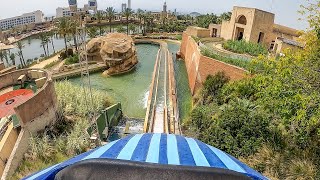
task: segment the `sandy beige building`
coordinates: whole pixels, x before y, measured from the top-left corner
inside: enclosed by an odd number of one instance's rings
[[[205,28],[198,27],[192,26],[191,26],[187,28],[186,31],[186,32],[188,35],[196,37],[201,38],[209,37],[210,35],[210,30]]]
[[[209,27],[211,37],[220,37],[226,40],[244,40],[256,43],[261,43],[268,47],[270,51],[278,52],[278,53],[282,51],[284,47],[302,47],[302,45],[296,41],[299,37],[299,31],[285,26],[279,25],[274,23],[275,19],[275,14],[265,11],[254,8],[243,7],[239,7],[235,6],[232,11],[232,15],[230,21],[223,21],[222,24],[211,24]]]

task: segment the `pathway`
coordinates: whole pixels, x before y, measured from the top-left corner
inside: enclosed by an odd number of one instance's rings
[[[31,68],[37,68],[42,69],[47,65],[53,62],[58,61],[59,61],[59,52],[58,54],[46,60],[42,61],[41,62],[30,67]]]

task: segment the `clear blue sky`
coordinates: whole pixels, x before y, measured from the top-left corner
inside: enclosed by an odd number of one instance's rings
[[[272,12],[276,14],[276,23],[299,29],[304,29],[308,26],[306,22],[298,20],[299,16],[297,12],[300,8],[300,5],[306,3],[305,0],[167,0],[168,8],[169,10],[173,10],[176,8],[178,12],[187,12],[214,13],[219,14],[223,12],[230,11],[234,5],[241,6],[253,7]],[[0,6],[0,18],[5,18],[19,15],[25,12],[28,12],[36,10],[42,10],[47,15],[54,16],[56,7],[64,7],[68,6],[68,0],[9,0],[5,2],[5,6]],[[131,0],[133,9],[139,8],[149,10],[161,10],[164,0]],[[120,9],[121,3],[126,2],[126,0],[98,0],[98,9],[107,9],[105,8],[111,6],[116,9]],[[77,0],[80,7],[88,1],[83,0]]]

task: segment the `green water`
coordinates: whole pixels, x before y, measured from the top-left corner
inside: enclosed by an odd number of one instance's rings
[[[181,60],[176,60],[176,58],[175,54],[179,51],[180,46],[176,44],[168,42],[168,47],[170,52],[174,54],[173,55],[175,74],[176,84],[178,92],[177,91],[180,120],[182,121],[187,117],[191,110],[192,106],[192,97],[191,92],[189,86],[187,71],[186,69],[185,62]]]
[[[152,76],[155,62],[159,46],[148,44],[136,44],[137,50],[139,63],[135,70],[129,73],[123,75],[110,77],[103,77],[101,72],[90,75],[91,83],[93,88],[107,92],[111,98],[113,98],[114,102],[121,102],[124,113],[127,116],[137,118],[144,118],[145,116],[146,109],[149,92],[150,85],[152,80]],[[183,118],[190,112],[191,106],[191,94],[189,88],[187,74],[185,66],[183,61],[174,61],[175,70],[175,74],[177,82],[178,94],[178,103],[180,110],[180,117]],[[169,51],[175,53],[179,50],[179,45],[171,43],[168,43]],[[78,84],[80,84],[81,80],[79,76],[78,78],[70,79],[71,82]]]
[[[160,46],[144,44],[140,44],[136,45],[137,49],[139,63],[136,68],[136,69],[129,73],[123,75],[108,77],[103,77],[101,72],[90,75],[91,84],[93,88],[107,92],[110,96],[116,102],[121,102],[123,109],[125,115],[130,117],[141,118],[145,118],[146,105],[147,103],[148,93],[152,79],[152,75],[154,67],[156,56]],[[79,78],[75,78],[70,80],[70,81],[80,85],[81,79]]]

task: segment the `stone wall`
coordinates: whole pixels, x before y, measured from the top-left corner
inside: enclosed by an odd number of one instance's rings
[[[200,88],[202,84],[205,80],[208,75],[214,75],[220,71],[225,71],[226,75],[230,77],[231,81],[239,80],[246,77],[247,71],[241,68],[207,57],[202,55],[199,48],[197,43],[195,42],[193,38],[186,33],[183,33],[181,46],[180,53],[181,57],[185,60],[186,69],[188,74],[189,86],[193,95],[194,95],[196,91]]]

